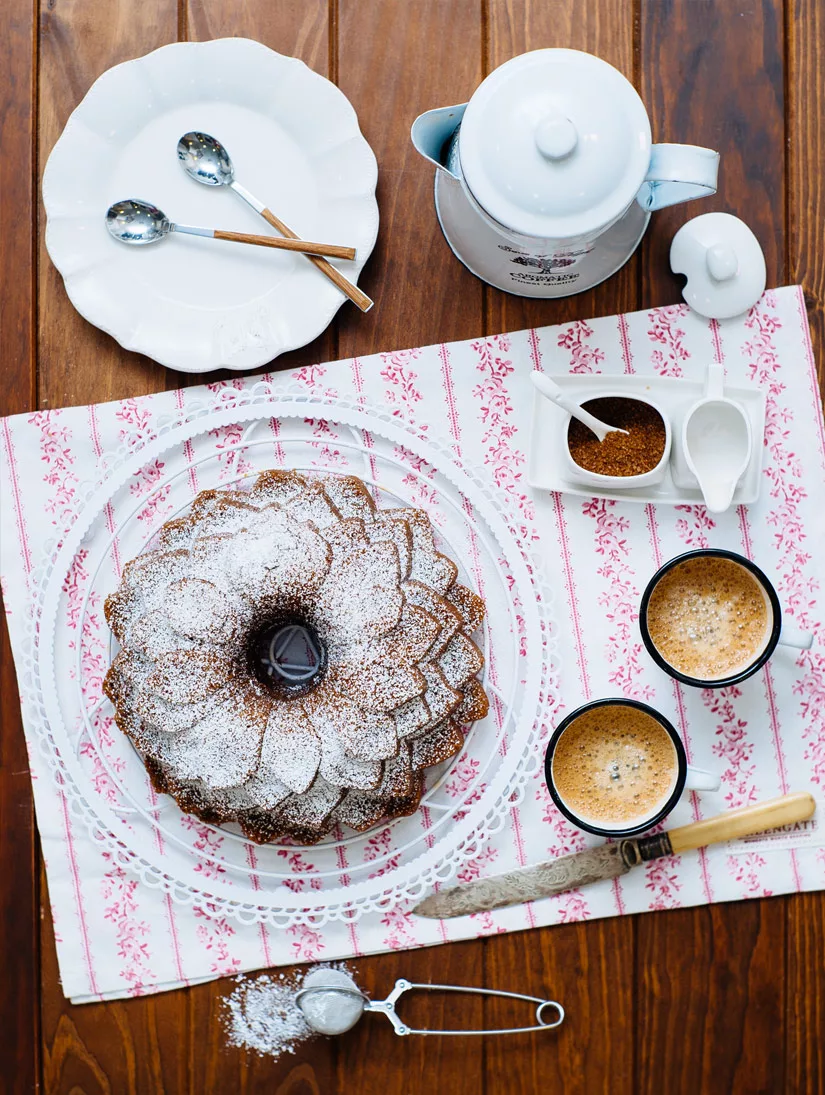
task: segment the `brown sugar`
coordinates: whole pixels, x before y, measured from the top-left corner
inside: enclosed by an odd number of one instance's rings
[[[587,426],[571,418],[568,429],[567,440],[571,458],[582,468],[599,474],[618,477],[634,476],[651,471],[659,464],[665,451],[666,437],[665,423],[657,410],[642,400],[619,397],[603,397],[589,400],[582,404],[583,408],[608,425],[627,430],[627,434],[609,433],[602,442]]]

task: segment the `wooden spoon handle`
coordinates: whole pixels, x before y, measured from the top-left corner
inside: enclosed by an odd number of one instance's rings
[[[322,258],[307,255],[311,262],[323,273],[351,300],[364,312],[370,311],[374,303],[370,298],[333,266]],[[289,240],[299,240],[298,236],[268,208],[264,208],[260,213],[273,227]]]
[[[667,835],[674,853],[703,847],[713,843],[734,839],[809,819],[815,811],[816,805],[814,798],[808,792],[797,792],[735,810],[668,831]]]
[[[338,245],[316,243],[300,240],[296,236],[284,239],[275,237],[241,233],[215,229],[214,238],[230,241],[304,253],[311,256],[327,256],[351,260],[355,259],[356,253],[354,248]]]

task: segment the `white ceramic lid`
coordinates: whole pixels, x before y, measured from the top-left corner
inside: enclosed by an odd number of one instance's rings
[[[634,88],[617,69],[591,54],[567,49],[544,49],[521,55],[495,69],[476,90],[462,119],[459,141],[461,167],[469,190],[488,214],[504,226],[524,235],[555,240],[581,236],[611,224],[635,198],[648,170],[651,152],[651,130],[645,107]]]
[[[693,310],[706,318],[725,319],[747,312],[761,297],[766,285],[766,265],[759,241],[747,225],[737,217],[720,211],[695,217],[682,226],[673,238],[670,251],[670,264],[673,271],[688,277],[682,296]]]

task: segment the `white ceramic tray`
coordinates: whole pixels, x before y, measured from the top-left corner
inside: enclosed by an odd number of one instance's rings
[[[104,214],[112,202],[130,197],[155,202],[173,221],[249,233],[272,234],[265,221],[228,189],[201,186],[186,176],[175,153],[179,136],[190,130],[206,131],[224,143],[232,158],[237,179],[303,238],[356,247],[356,261],[332,260],[354,283],[371,252],[377,236],[376,159],[360,131],[354,108],[338,88],[300,62],[248,39],[234,38],[198,43],[174,43],[108,70],[95,83],[72,114],[47,163],[42,185],[47,218],[46,246],[77,311],[128,349],[146,354],[167,367],[186,372],[259,368],[285,351],[305,344],[321,333],[347,298],[301,254],[180,235],[146,248],[128,248],[109,237]]]
[[[695,478],[686,466],[681,446],[682,423],[687,410],[704,395],[705,377],[694,380],[653,376],[592,374],[580,375],[562,374],[551,377],[566,393],[578,399],[595,398],[604,391],[620,392],[654,399],[670,417],[673,434],[671,457],[665,479],[653,486],[625,489],[605,489],[577,481],[570,475],[565,456],[567,413],[535,391],[533,402],[531,437],[527,474],[529,485],[538,489],[564,492],[584,497],[603,497],[623,501],[677,505],[703,503],[703,498]],[[754,503],[759,495],[764,447],[765,399],[763,391],[757,385],[725,386],[725,395],[741,404],[750,418],[754,441],[751,460],[733,496],[733,505]]]

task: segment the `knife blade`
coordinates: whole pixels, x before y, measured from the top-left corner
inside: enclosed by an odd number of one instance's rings
[[[798,792],[731,811],[659,834],[621,840],[500,875],[437,892],[424,899],[411,911],[422,917],[444,919],[490,910],[554,895],[594,882],[619,877],[641,862],[757,833],[806,820],[812,816],[816,808],[815,801],[808,792]]]
[[[638,861],[635,857],[636,840],[628,840],[593,848],[532,866],[440,891],[427,897],[413,909],[414,913],[423,917],[443,919],[499,908],[565,892],[593,882],[619,877],[628,871]]]

